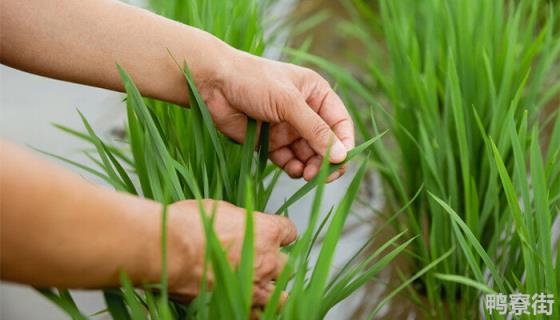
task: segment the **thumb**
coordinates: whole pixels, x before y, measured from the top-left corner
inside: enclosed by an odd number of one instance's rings
[[[285,120],[306,140],[313,150],[324,157],[330,144],[331,146],[329,160],[332,163],[341,163],[346,157],[347,153],[346,149],[338,137],[334,133],[324,120],[310,107],[299,93],[294,94],[286,106]]]

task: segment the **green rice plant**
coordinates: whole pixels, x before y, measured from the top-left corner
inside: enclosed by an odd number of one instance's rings
[[[320,174],[298,190],[286,203],[291,205],[315,187],[317,188],[308,228],[297,242],[290,248],[288,266],[277,281],[276,291],[261,315],[264,319],[323,318],[332,307],[349,296],[378,273],[406,248],[412,240],[398,244],[404,233],[399,234],[373,253],[363,258],[359,257],[365,248],[359,249],[342,270],[331,278],[331,266],[334,253],[366,168],[364,160],[341,202],[323,221],[319,221],[323,190],[326,179],[340,165],[330,165],[324,161]],[[248,319],[251,311],[253,238],[253,226],[252,213],[256,202],[254,198],[268,198],[268,185],[265,189],[253,188],[252,183],[263,183],[264,175],[260,175],[261,180],[253,180],[259,174],[253,174],[250,181],[246,175],[243,203],[247,210],[246,232],[239,268],[234,268],[228,263],[227,256],[212,228],[212,215],[207,215],[201,203],[200,208],[207,238],[207,262],[215,276],[216,282],[210,291],[203,281],[200,296],[188,305],[175,302],[169,299],[167,292],[166,257],[166,212],[162,216],[162,267],[163,271],[161,283],[143,286],[144,296],[136,292],[125,274],[121,275],[122,288],[104,290],[107,310],[114,319],[145,319],[148,315],[154,319]],[[219,196],[223,189],[211,189],[207,186],[219,185],[222,176],[216,174],[210,182],[199,181],[189,162],[182,162],[181,154],[171,152],[177,146],[155,123],[156,118],[124,70],[120,69],[128,96],[126,100],[129,113],[129,140],[132,150],[132,166],[138,177],[139,189],[123,166],[125,155],[99,138],[84,117],[82,117],[87,133],[76,135],[92,143],[96,148],[100,160],[93,158],[102,171],[80,165],[80,167],[104,179],[117,189],[151,198],[164,203],[186,199],[203,199],[203,188],[208,188],[210,197]],[[66,289],[57,294],[50,290],[41,291],[75,319],[84,319]],[[194,87],[187,69],[184,75],[191,89],[191,110],[198,109],[206,111],[206,107]],[[320,245],[320,254],[316,261],[310,260],[310,252],[316,243],[317,235],[325,227],[325,239]],[[378,136],[350,151],[348,161],[373,144]],[[290,295],[285,306],[278,312],[281,290],[290,290]],[[132,142],[139,137],[143,137],[141,152],[133,151],[137,146]],[[256,157],[251,149],[244,160],[249,164]],[[254,141],[257,135],[254,131],[245,141]],[[139,171],[138,160],[145,166]],[[67,132],[76,132],[66,128]]]
[[[560,290],[559,247],[553,248],[553,225],[560,211],[560,167],[557,162],[560,152],[560,114],[557,115],[553,129],[553,137],[547,145],[548,152],[542,152],[538,124],[529,129],[527,121],[527,112],[518,127],[512,117],[506,120],[509,130],[506,134],[512,145],[514,162],[512,169],[508,170],[495,142],[488,137],[485,145],[494,160],[494,165],[500,176],[500,191],[507,202],[507,207],[503,209],[507,214],[501,222],[503,227],[500,236],[503,240],[495,244],[499,254],[491,259],[488,253],[489,249],[483,248],[470,229],[457,213],[442,200],[433,194],[429,195],[440,204],[451,217],[454,232],[462,244],[461,249],[466,256],[481,258],[489,269],[496,269],[505,286],[500,292],[505,294],[522,293],[531,296],[538,294],[552,294],[557,303]],[[465,284],[479,289],[479,291],[491,294],[497,292],[486,286],[483,277],[478,282],[474,281]],[[560,315],[560,306],[556,303],[552,305],[550,316]],[[494,310],[490,312],[486,311],[486,315],[499,319],[506,318]],[[539,319],[544,318],[530,312],[528,319]],[[447,281],[460,282],[448,276],[440,279]],[[482,271],[479,266],[473,264],[472,269]],[[465,237],[470,243],[464,241]]]
[[[163,102],[143,98],[125,70],[118,67],[126,89],[127,127],[124,144],[104,141],[94,131],[86,118],[81,115],[85,132],[58,125],[58,128],[91,144],[95,151],[85,150],[86,154],[97,167],[92,167],[56,156],[102,179],[118,190],[152,199],[166,204],[185,199],[224,199],[247,209],[246,230],[240,265],[235,268],[231,266],[212,226],[213,212],[204,212],[203,206],[199,207],[206,234],[206,272],[213,271],[216,280],[211,289],[204,280],[201,284],[199,296],[188,305],[169,299],[166,269],[166,209],[162,215],[162,273],[160,283],[143,285],[142,291],[136,291],[125,274],[121,274],[122,287],[103,291],[107,309],[98,313],[108,312],[113,319],[248,319],[251,313],[252,274],[254,250],[253,210],[264,210],[281,171],[267,162],[268,146],[267,125],[250,120],[247,126],[245,142],[242,146],[234,143],[217,131],[186,67],[184,71],[186,85],[190,98],[190,108],[186,109]],[[341,203],[321,220],[319,216],[325,180],[341,165],[329,165],[325,160],[319,175],[295,192],[276,213],[287,214],[288,208],[306,194],[317,189],[308,227],[300,238],[287,250],[289,257],[287,267],[276,282],[276,290],[268,304],[260,313],[262,319],[322,319],[332,307],[348,297],[383,270],[412,240],[402,241],[404,233],[399,234],[371,254],[364,254],[372,246],[369,240],[337,273],[332,270],[333,256],[366,168],[365,163],[361,165]],[[234,46],[255,54],[262,54],[264,47],[261,16],[262,12],[261,1],[231,1],[153,2],[156,11],[178,20],[212,32]],[[46,289],[40,291],[74,319],[88,318],[82,314],[68,291],[59,288],[57,292]],[[349,151],[347,162],[369,148],[380,135]],[[291,293],[283,308],[279,308],[282,289]],[[312,248],[319,249],[319,257],[311,259]],[[325,238],[320,244],[317,240],[320,232],[325,232]]]
[[[554,155],[557,150],[558,130],[553,131],[543,174],[536,176],[542,154],[538,146],[539,131],[529,137],[526,131],[549,123],[553,119],[542,112],[544,105],[555,103],[553,115],[559,112],[554,100],[560,90],[559,72],[560,34],[558,5],[547,1],[488,1],[480,0],[372,1],[354,0],[347,6],[353,20],[340,26],[344,34],[359,39],[366,50],[366,58],[354,59],[365,72],[354,77],[339,67],[318,57],[288,49],[287,54],[320,66],[338,81],[338,88],[353,116],[360,135],[365,138],[389,128],[391,141],[373,144],[371,161],[380,173],[386,189],[388,213],[409,202],[421,187],[425,190],[392,225],[398,232],[408,228],[411,235],[423,234],[411,244],[412,252],[409,270],[415,272],[452,248],[457,248],[457,252],[428,272],[414,284],[417,302],[429,301],[425,316],[429,318],[476,318],[480,315],[478,306],[482,287],[506,294],[520,289],[532,294],[545,289],[559,297],[555,288],[541,285],[557,272],[549,252],[552,228],[550,222],[556,218],[558,209],[558,173],[560,165]],[[513,177],[515,190],[502,182],[506,176]],[[528,154],[536,168],[523,166]],[[532,222],[519,223],[531,215],[537,219]],[[512,138],[514,130],[519,130],[520,140]],[[502,166],[496,166],[496,158],[501,159]],[[522,203],[517,210],[514,203]]]

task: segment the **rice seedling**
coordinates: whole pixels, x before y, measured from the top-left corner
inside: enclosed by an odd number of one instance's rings
[[[523,294],[530,298],[532,303],[540,294],[553,295],[543,301],[558,301],[560,278],[558,252],[558,245],[554,251],[553,224],[557,218],[560,208],[558,201],[560,197],[560,166],[557,165],[560,152],[560,115],[557,115],[553,129],[554,136],[547,146],[549,152],[543,153],[540,146],[539,126],[528,127],[526,112],[518,127],[512,117],[506,120],[509,132],[504,134],[512,144],[514,163],[512,169],[508,170],[495,142],[488,136],[485,145],[493,159],[495,168],[499,173],[502,197],[506,198],[507,207],[503,209],[507,214],[501,219],[502,231],[490,248],[483,248],[470,229],[457,213],[442,200],[434,195],[430,194],[447,212],[451,217],[454,233],[461,244],[462,253],[472,259],[478,258],[484,261],[486,267],[494,272],[491,276],[496,278],[496,289],[487,287],[485,278],[480,275],[476,277],[478,281],[462,282],[463,279],[437,276],[441,280],[463,283],[489,295],[498,291],[504,294]],[[540,314],[529,308],[527,318],[539,319],[546,315],[554,316],[559,314],[559,305],[554,302],[549,306],[544,302],[549,312]],[[498,319],[507,318],[496,310],[489,310],[485,307],[485,314]],[[479,274],[484,271],[479,265],[472,264],[471,268]],[[498,254],[491,258],[488,252],[492,252],[494,245]]]
[[[330,165],[325,161],[318,177],[310,181],[288,199],[284,208],[295,202],[316,186],[317,190],[308,228],[298,241],[291,247],[288,266],[277,282],[277,291],[263,312],[263,317],[267,319],[302,317],[313,319],[322,319],[330,309],[372,278],[413,240],[398,244],[403,234],[398,235],[373,254],[362,260],[359,256],[360,249],[347,265],[330,280],[330,270],[334,252],[366,168],[364,161],[339,206],[333,210],[331,221],[326,221],[330,215],[317,227],[323,187],[328,175],[337,169],[338,165]],[[202,294],[188,306],[169,300],[166,290],[167,284],[165,272],[159,285],[150,284],[144,287],[144,297],[135,292],[125,274],[121,274],[122,288],[105,290],[104,294],[108,311],[114,319],[144,319],[148,314],[154,319],[221,319],[225,318],[247,319],[251,311],[253,238],[252,231],[252,214],[254,206],[259,203],[254,198],[268,199],[269,193],[268,188],[253,188],[252,183],[263,183],[265,175],[260,175],[261,180],[254,180],[255,173],[252,180],[245,179],[243,204],[247,209],[246,235],[240,266],[236,269],[230,266],[226,258],[226,254],[212,228],[212,219],[202,212],[207,238],[207,261],[216,278],[216,282],[212,290],[206,291],[206,283],[201,284]],[[203,199],[203,189],[210,190],[209,197],[219,196],[224,191],[208,187],[218,185],[223,176],[216,172],[210,181],[201,181],[196,175],[206,172],[194,172],[191,162],[182,162],[181,154],[170,151],[180,147],[155,124],[156,117],[147,106],[125,71],[120,69],[128,95],[127,106],[129,113],[129,139],[132,150],[134,169],[138,177],[140,188],[136,189],[135,184],[117,157],[125,158],[123,154],[110,152],[116,147],[109,147],[93,131],[86,119],[82,117],[87,133],[78,135],[95,145],[100,160],[95,161],[103,170],[82,167],[104,179],[117,189],[145,196],[165,203],[185,199]],[[49,290],[41,291],[75,319],[83,318],[67,290],[61,290],[59,294]],[[313,268],[309,256],[319,233],[325,225],[326,237],[320,247],[320,254]],[[290,296],[281,312],[277,313],[281,290],[287,290],[291,285]],[[201,105],[191,104],[192,113],[196,109],[205,110],[205,106],[195,89],[191,87],[192,99]],[[350,153],[348,161],[377,141],[376,137],[359,146]],[[134,150],[138,145],[132,141],[142,136],[142,151]],[[166,228],[162,227],[162,249],[166,248]],[[255,157],[252,151],[246,155],[245,163],[251,163]],[[256,138],[256,131],[245,139],[253,142]],[[185,74],[188,84],[193,85],[187,70]],[[143,159],[143,167],[138,167],[138,159]],[[166,215],[164,211],[162,225],[165,226]],[[166,262],[165,249],[162,261]],[[146,172],[144,177],[138,172]],[[239,198],[238,193],[231,198]]]
[[[126,92],[127,126],[125,146],[105,141],[100,138],[81,114],[85,132],[57,125],[63,131],[84,140],[94,146],[95,152],[85,151],[97,168],[58,157],[102,179],[118,190],[152,199],[167,204],[180,200],[209,198],[225,200],[245,208],[247,213],[245,238],[239,265],[234,268],[228,262],[226,253],[213,229],[212,212],[204,212],[203,205],[199,207],[206,235],[206,272],[213,272],[215,281],[211,289],[204,280],[200,285],[200,295],[188,305],[169,299],[166,269],[167,256],[166,209],[162,215],[162,269],[161,282],[157,284],[146,284],[141,292],[135,290],[125,274],[121,274],[122,288],[107,289],[103,292],[108,312],[113,319],[248,319],[255,310],[251,310],[253,275],[254,238],[252,212],[264,210],[281,171],[267,162],[268,146],[267,125],[249,120],[244,145],[234,143],[217,131],[204,102],[198,93],[186,65],[184,69],[185,82],[190,98],[190,108],[186,109],[166,103],[143,98],[126,71],[119,67]],[[256,312],[264,319],[321,319],[337,304],[373,278],[413,241],[403,241],[405,232],[399,234],[371,254],[364,255],[364,250],[370,247],[367,242],[337,273],[332,270],[333,256],[366,168],[365,161],[359,168],[340,204],[323,219],[319,217],[325,181],[340,165],[331,165],[324,161],[319,175],[295,192],[276,213],[283,214],[302,197],[315,189],[315,197],[309,219],[309,226],[295,243],[287,249],[289,260],[285,269],[276,282],[275,292],[265,308]],[[258,1],[195,1],[188,4],[170,1],[163,4],[153,2],[156,11],[214,33],[232,45],[255,54],[262,54],[264,48],[261,21],[261,8]],[[85,319],[67,289],[42,289],[41,292],[74,319]],[[346,161],[351,160],[370,147],[382,135],[378,135],[350,151]],[[290,295],[283,307],[279,308],[282,290],[289,291]],[[315,247],[319,249],[319,257],[312,259],[310,250]],[[324,240],[318,244],[318,235],[325,232]]]
[[[558,263],[553,258],[551,231],[558,212],[558,173],[560,166],[556,156],[559,131],[554,129],[544,165],[541,159],[544,154],[539,146],[540,129],[555,118],[546,118],[541,109],[559,93],[558,68],[560,47],[559,10],[557,3],[539,1],[439,1],[376,1],[373,10],[370,2],[355,0],[348,7],[353,20],[340,26],[345,35],[355,37],[363,43],[368,56],[361,66],[366,72],[357,79],[332,63],[311,55],[288,49],[290,55],[320,66],[338,81],[338,88],[352,112],[358,131],[365,138],[388,128],[393,141],[373,144],[371,162],[382,176],[386,190],[388,211],[393,212],[410,201],[420,188],[424,190],[393,225],[398,232],[407,227],[411,235],[422,234],[411,246],[410,271],[418,270],[452,248],[458,250],[413,284],[416,303],[430,302],[424,316],[431,318],[476,318],[480,316],[479,305],[481,292],[491,290],[506,294],[517,291],[533,295],[540,292],[554,294],[557,300]]]

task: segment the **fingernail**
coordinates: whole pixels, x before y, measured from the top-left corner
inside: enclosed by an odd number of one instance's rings
[[[330,161],[333,163],[339,163],[345,160],[347,152],[345,147],[344,146],[338,139],[332,147],[330,154]]]

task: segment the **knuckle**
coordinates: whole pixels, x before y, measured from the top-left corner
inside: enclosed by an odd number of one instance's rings
[[[297,66],[297,68],[300,74],[300,76],[309,81],[310,80],[315,80],[319,78],[321,78],[320,74],[314,70],[310,68],[301,66]]]
[[[318,87],[319,88],[327,94],[330,93],[331,89],[330,83],[325,79],[319,75],[318,74],[318,78],[316,79]]]
[[[304,67],[302,67],[302,71],[304,75],[305,76],[309,79],[317,79],[321,78],[321,77],[318,72],[310,68]]]
[[[259,254],[258,253],[255,257],[255,263],[254,261],[255,270],[260,270],[262,267],[264,263],[264,259],[263,255]]]
[[[319,121],[312,125],[312,127],[311,132],[314,138],[321,140],[329,139],[330,135],[330,130],[328,126],[324,123]]]
[[[255,216],[256,228],[256,236],[259,237],[262,242],[260,242],[262,246],[267,247],[272,243],[278,242],[277,241],[280,236],[281,229],[267,214],[262,216]]]
[[[286,231],[287,239],[284,239],[291,243],[292,242],[297,238],[297,229],[295,224],[292,220],[285,218],[285,222],[287,230]]]
[[[316,87],[319,89],[326,90],[331,88],[330,83],[320,74],[314,70],[308,68],[304,68],[305,79],[306,77],[307,81],[309,81],[316,84]]]
[[[273,222],[269,225],[268,235],[269,239],[275,242],[279,241],[281,236],[281,229],[279,225]]]
[[[267,255],[263,260],[262,264],[261,265],[261,272],[266,275],[270,274],[274,272],[276,268],[276,260],[274,256],[272,255]]]

